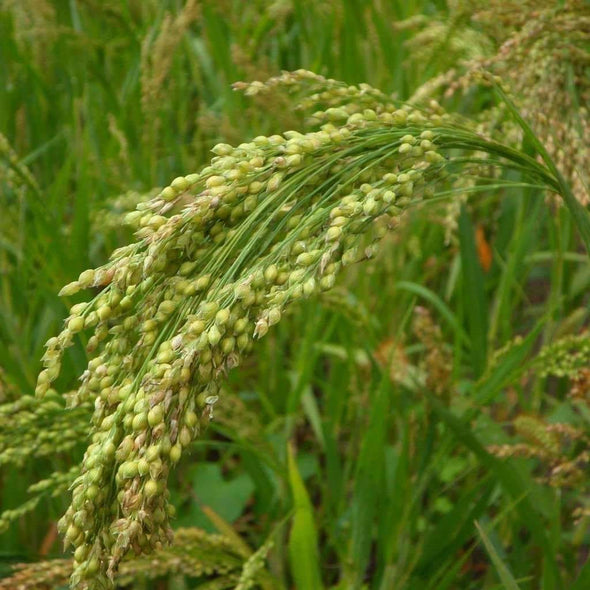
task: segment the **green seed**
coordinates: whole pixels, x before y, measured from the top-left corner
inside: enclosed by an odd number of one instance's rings
[[[73,334],[80,332],[84,327],[85,322],[83,318],[79,316],[78,317],[74,317],[69,320],[67,325],[70,332],[75,333]]]
[[[215,316],[215,323],[220,326],[222,326],[226,324],[230,316],[230,310],[229,308],[225,308],[218,311]]]
[[[65,534],[65,537],[70,541],[72,541],[76,539],[80,533],[81,532],[79,528],[73,524],[71,524],[68,528]]]
[[[118,471],[123,479],[130,479],[135,477],[138,473],[138,461],[126,461],[120,466]]]
[[[157,494],[159,489],[158,482],[152,479],[149,479],[144,485],[144,492],[147,497],[150,498],[156,495]]]
[[[207,334],[208,340],[211,346],[213,346],[213,347],[217,345],[221,339],[222,335],[219,329],[215,323],[208,331]]]
[[[104,304],[98,308],[97,313],[98,316],[101,321],[105,321],[109,319],[110,318],[112,314],[112,310],[110,306],[106,304]]]
[[[164,412],[162,406],[156,404],[148,413],[148,421],[149,424],[152,428],[163,422]]]
[[[160,195],[163,200],[167,201],[171,201],[175,199],[177,195],[177,192],[170,186],[165,188],[164,188]]]
[[[330,227],[326,233],[326,237],[327,241],[335,241],[339,239],[342,235],[342,231],[341,227]]]
[[[182,192],[188,189],[190,185],[189,181],[184,177],[176,177],[172,182],[170,186],[174,189],[179,192]]]
[[[180,460],[182,452],[182,446],[179,444],[175,444],[177,445],[172,446],[169,453],[170,460],[174,463],[176,463]]]
[[[81,285],[85,286],[89,286],[92,285],[95,279],[95,271],[91,269],[90,269],[83,271],[79,276],[78,281]]]
[[[91,559],[86,563],[85,572],[88,576],[88,577],[92,576],[98,572],[100,564],[98,558],[94,557]]]
[[[147,474],[149,472],[150,466],[149,462],[144,458],[141,458],[137,463],[137,470],[139,474],[143,476]]]
[[[132,429],[137,432],[145,429],[147,425],[147,413],[143,412],[133,417],[132,424]]]

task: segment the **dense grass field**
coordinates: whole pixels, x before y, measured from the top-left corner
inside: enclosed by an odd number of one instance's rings
[[[150,589],[584,590],[590,587],[590,260],[590,143],[590,5],[583,1],[506,1],[216,0],[4,0],[0,13],[0,589],[119,588]]]

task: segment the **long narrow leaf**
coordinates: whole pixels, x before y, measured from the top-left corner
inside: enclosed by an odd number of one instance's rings
[[[322,590],[322,586],[318,554],[318,541],[316,528],[313,515],[313,510],[310,499],[296,464],[293,446],[288,447],[288,468],[291,491],[293,495],[294,507],[293,521],[289,541],[289,554],[291,571],[297,590]]]
[[[463,206],[459,220],[459,230],[463,283],[463,303],[467,317],[472,345],[471,353],[474,371],[476,376],[480,376],[485,369],[487,353],[487,339],[488,309],[484,286],[484,279],[482,269],[479,263],[473,229],[464,207]]]
[[[485,547],[504,586],[505,590],[520,590],[520,589],[507,565],[502,559],[480,523],[475,520],[475,525],[481,537]]]

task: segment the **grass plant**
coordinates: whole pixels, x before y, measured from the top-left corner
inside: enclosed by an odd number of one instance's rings
[[[577,170],[587,159],[587,5],[571,0],[558,7],[511,3],[503,27],[493,26],[501,3],[385,2],[113,2],[10,1],[0,12],[0,67],[7,82],[0,91],[0,299],[0,588],[301,588],[581,590],[588,586],[590,420],[588,308],[590,226],[585,179]],[[536,78],[529,67],[533,55],[547,68]],[[546,94],[551,75],[562,81]],[[559,110],[563,124],[550,131]]]

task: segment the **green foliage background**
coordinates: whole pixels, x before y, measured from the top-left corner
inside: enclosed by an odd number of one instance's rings
[[[120,583],[143,589],[156,574],[160,588],[265,588],[484,589],[500,588],[581,590],[588,587],[590,412],[587,324],[590,265],[570,213],[540,191],[529,187],[485,191],[462,200],[455,185],[440,203],[412,211],[383,246],[377,260],[348,271],[336,290],[321,301],[302,304],[259,342],[251,359],[233,373],[207,433],[184,458],[172,476],[177,526],[204,529],[184,536],[186,564],[178,568],[167,554],[152,572],[145,561],[130,562]],[[154,188],[204,166],[216,142],[236,144],[254,136],[301,128],[304,120],[284,96],[247,97],[231,89],[236,80],[263,80],[282,71],[304,68],[353,84],[365,82],[407,101],[427,82],[475,55],[494,55],[502,41],[469,17],[478,2],[388,2],[280,0],[274,2],[10,0],[0,8],[0,208],[0,401],[7,403],[33,393],[45,341],[57,332],[69,311],[56,293],[85,269],[104,263],[111,250],[132,239],[118,216]],[[63,557],[51,528],[67,506],[67,494],[43,497],[34,511],[15,519],[0,537],[0,575],[8,576],[13,563]],[[2,510],[23,504],[29,484],[76,464],[83,453],[85,418],[73,413],[63,427],[81,440],[75,449],[1,467],[0,492]],[[495,110],[493,92],[479,86],[440,101],[449,109],[491,125],[494,131],[512,139],[515,134]],[[66,356],[61,384],[71,388],[87,364],[81,342]],[[48,578],[49,564],[31,573],[28,587],[61,587],[67,579],[67,563],[63,574]],[[576,106],[587,96],[574,84],[556,90]],[[2,415],[2,451],[20,422]],[[422,28],[442,24],[428,44]],[[533,154],[536,145],[525,133],[521,148]]]

